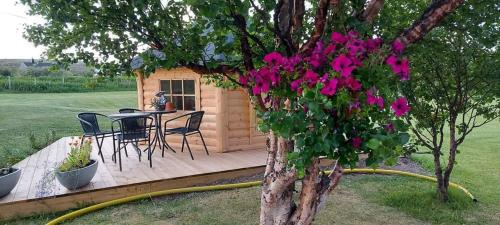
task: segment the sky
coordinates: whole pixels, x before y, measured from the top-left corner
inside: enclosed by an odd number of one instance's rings
[[[17,0],[0,0],[0,59],[6,59],[4,58],[14,59],[18,58],[27,59],[33,58],[38,59],[45,48],[41,47],[36,47],[31,43],[23,38],[23,24],[43,23],[43,18],[28,16],[27,13],[27,7],[16,3]]]

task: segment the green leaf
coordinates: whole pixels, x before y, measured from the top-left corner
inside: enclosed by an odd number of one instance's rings
[[[381,145],[381,144],[380,140],[373,138],[371,139],[367,142],[365,146],[368,148],[372,149],[373,150],[377,150]]]

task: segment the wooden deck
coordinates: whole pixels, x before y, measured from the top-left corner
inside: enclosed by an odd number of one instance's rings
[[[122,155],[123,171],[119,171],[119,166],[111,161],[112,143],[109,138],[104,141],[103,152],[106,160],[104,164],[97,155],[97,147],[94,145],[93,158],[98,159],[99,163],[97,172],[91,183],[87,186],[75,191],[70,191],[59,184],[54,175],[55,168],[62,161],[69,150],[70,137],[65,137],[18,163],[15,167],[22,168],[22,174],[19,182],[10,194],[0,199],[0,220],[14,217],[46,212],[54,212],[79,207],[86,204],[96,203],[127,196],[161,190],[184,187],[207,183],[222,179],[232,178],[244,175],[257,173],[264,170],[265,160],[267,155],[264,150],[258,150],[238,151],[226,153],[211,153],[208,157],[201,149],[192,151],[196,160],[191,160],[188,152],[176,152],[166,151],[165,157],[161,158],[161,151],[156,150],[153,156],[153,168],[149,168],[149,163],[144,153],[140,163],[137,154],[130,146],[128,150],[129,156]]]

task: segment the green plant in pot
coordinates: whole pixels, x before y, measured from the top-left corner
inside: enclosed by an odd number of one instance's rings
[[[74,139],[70,144],[71,148],[70,152],[59,167],[57,168],[56,175],[57,180],[66,188],[72,190],[85,186],[90,183],[96,172],[97,171],[98,163],[97,161],[90,158],[92,150],[92,139],[87,139],[80,145],[80,139]]]
[[[17,184],[19,180],[21,173],[21,169],[12,167],[8,167],[4,168],[0,168],[0,198],[1,198],[9,194]]]

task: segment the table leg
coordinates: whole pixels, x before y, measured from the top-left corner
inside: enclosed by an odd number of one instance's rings
[[[161,118],[161,114],[158,114],[159,120],[159,126],[157,127],[159,131],[158,133],[160,138],[159,139],[163,150],[166,146],[166,148],[169,149],[175,153],[177,152],[169,145],[165,139],[164,135],[161,133],[163,132],[162,127]]]

